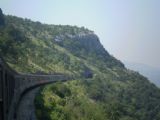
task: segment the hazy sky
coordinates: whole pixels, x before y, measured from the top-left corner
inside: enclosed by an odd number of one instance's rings
[[[5,14],[9,14],[14,15],[25,18],[29,18],[35,21],[40,21],[44,23],[53,24],[58,24],[84,26],[90,29],[95,31],[95,32],[99,37],[101,42],[106,49],[111,54],[117,58],[121,60],[125,60],[135,62],[147,64],[153,66],[160,67],[160,0],[0,0],[0,6]]]

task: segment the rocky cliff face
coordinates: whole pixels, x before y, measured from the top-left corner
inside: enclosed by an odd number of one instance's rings
[[[90,62],[95,63],[96,63],[96,60],[99,60],[106,64],[108,63],[108,65],[106,66],[105,64],[105,67],[122,67],[124,68],[124,65],[119,61],[109,54],[104,48],[100,42],[100,41],[97,35],[96,35],[92,32],[87,32],[82,34],[78,33],[77,34],[73,36],[74,35],[61,36],[57,36],[58,39],[55,40],[59,45],[65,48],[70,51],[70,52],[76,56],[81,57],[81,58],[89,60],[90,57],[95,58],[93,61],[93,59],[91,60],[90,58]]]
[[[107,56],[108,54],[101,44],[98,37],[96,36],[98,35],[92,34],[86,34],[81,36],[77,35],[74,39],[75,40],[79,41],[79,42],[83,47],[84,49],[85,47],[86,52],[93,52],[97,53],[98,52],[102,53],[106,53]]]
[[[59,43],[59,44],[64,47],[68,49],[68,50],[72,50],[74,48],[72,47],[77,47],[77,50],[78,48],[81,52],[81,50],[85,50],[86,53],[92,53],[92,52],[96,53],[98,52],[103,53],[107,53],[106,55],[108,55],[108,54],[103,47],[100,43],[99,38],[93,33],[89,34],[88,33],[84,34],[78,34],[74,36],[69,35],[71,36],[68,37],[64,36],[61,38],[61,36],[59,36],[59,39],[62,39],[57,42]],[[71,43],[73,44],[70,44]]]

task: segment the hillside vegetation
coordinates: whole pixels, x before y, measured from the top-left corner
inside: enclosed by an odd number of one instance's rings
[[[145,77],[134,71],[127,70],[121,62],[112,56],[104,49],[95,33],[83,27],[69,26],[43,24],[39,22],[34,22],[28,19],[24,19],[13,16],[4,16],[0,13],[0,24],[0,53],[9,65],[17,71],[25,73],[36,73],[40,72],[47,73],[61,73],[75,77],[75,80],[63,83],[59,83],[48,85],[42,88],[37,95],[35,101],[37,119],[40,120],[160,120],[160,90],[155,85],[150,83]]]

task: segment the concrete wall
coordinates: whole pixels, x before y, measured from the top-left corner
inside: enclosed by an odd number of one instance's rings
[[[70,80],[70,78],[63,75],[16,75],[15,78],[16,83],[15,86],[16,84],[14,91],[14,96],[12,101],[12,105],[11,105],[9,114],[8,119],[9,120],[17,119],[16,118],[16,111],[18,108],[18,104],[19,106],[20,101],[25,93],[29,91],[31,89],[38,86],[47,84],[56,82],[60,81],[63,82],[67,80]]]

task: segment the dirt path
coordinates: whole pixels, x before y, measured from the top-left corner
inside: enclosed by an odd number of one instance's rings
[[[39,89],[40,88],[36,88],[32,90],[25,94],[21,101],[18,109],[17,120],[36,120],[35,111],[34,100],[35,96]]]

